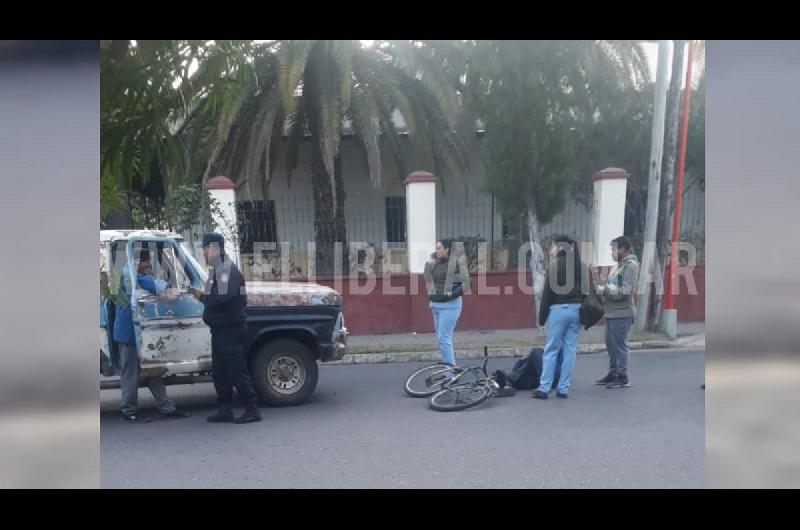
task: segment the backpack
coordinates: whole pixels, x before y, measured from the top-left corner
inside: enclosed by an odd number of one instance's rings
[[[528,355],[516,361],[513,366],[510,372],[506,374],[506,378],[513,388],[519,390],[532,390],[539,387],[543,364],[543,356],[544,350],[541,348],[533,348]],[[563,359],[563,354],[559,352],[556,362],[555,372],[553,385],[555,386],[559,380],[561,368],[561,363]]]

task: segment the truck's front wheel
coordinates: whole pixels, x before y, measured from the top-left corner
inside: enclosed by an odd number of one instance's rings
[[[298,341],[290,339],[279,339],[266,343],[253,357],[251,363],[251,372],[255,388],[261,399],[270,406],[284,406],[301,404],[310,398],[316,387],[318,379],[318,369],[316,361],[311,353],[305,345]]]

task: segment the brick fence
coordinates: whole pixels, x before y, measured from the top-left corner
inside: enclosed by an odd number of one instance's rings
[[[370,280],[366,278],[337,277],[317,278],[317,283],[336,289],[343,296],[343,308],[347,326],[353,335],[434,331],[432,315],[428,307],[424,278],[420,275],[394,274],[374,277]],[[484,272],[484,280],[480,280],[477,273],[471,276],[472,293],[464,296],[462,313],[458,325],[458,330],[479,330],[535,328],[537,324],[533,297],[530,293],[531,279],[529,273],[513,271]],[[699,322],[705,320],[705,264],[697,264],[691,273],[698,293],[690,296],[685,278],[681,277],[679,289],[675,299],[680,322]],[[499,290],[499,294],[490,294],[485,291],[492,289]],[[528,292],[522,291],[521,282],[528,286]],[[479,287],[481,294],[477,294],[479,280],[486,284]],[[369,285],[369,281],[375,281],[374,287]]]

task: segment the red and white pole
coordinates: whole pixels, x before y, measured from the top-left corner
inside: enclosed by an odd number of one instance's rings
[[[671,250],[667,278],[667,285],[664,309],[674,309],[674,286],[677,282],[678,243],[679,242],[683,187],[684,183],[686,149],[691,92],[692,68],[694,45],[694,41],[689,41],[688,56],[682,113],[681,135],[680,139],[677,177],[675,187],[675,206],[671,244]]]

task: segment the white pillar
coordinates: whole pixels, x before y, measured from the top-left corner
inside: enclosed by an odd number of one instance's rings
[[[219,203],[219,212],[212,212],[214,222],[217,226],[216,231],[224,237],[225,241],[225,253],[229,257],[241,268],[241,262],[238,241],[236,207],[236,186],[230,179],[224,176],[218,176],[209,180],[206,186],[210,196]]]
[[[594,249],[592,263],[596,267],[613,266],[615,263],[611,256],[610,243],[615,238],[624,235],[624,221],[626,201],[627,180],[630,176],[625,170],[611,167],[594,174],[593,227],[593,245]]]
[[[409,272],[413,274],[420,274],[424,272],[424,267],[435,247],[436,239],[436,179],[433,174],[422,171],[417,171],[410,174],[406,180],[407,255]]]

